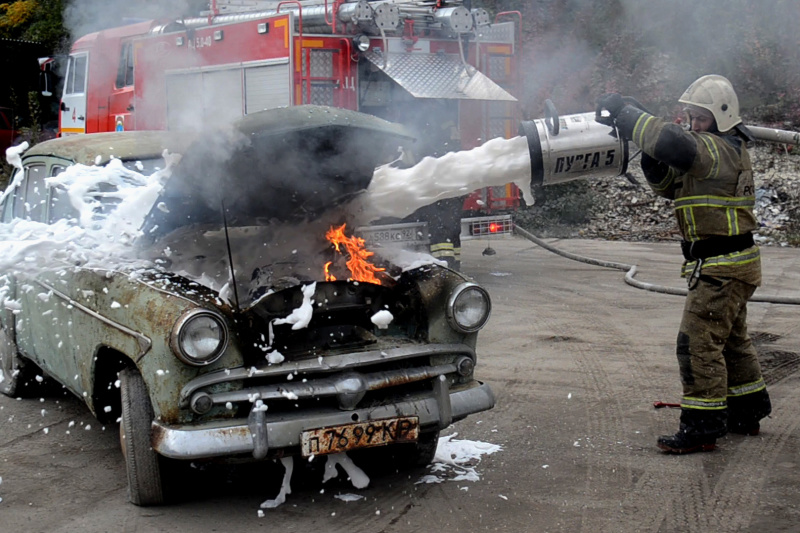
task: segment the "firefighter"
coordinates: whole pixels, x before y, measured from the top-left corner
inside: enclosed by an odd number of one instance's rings
[[[714,450],[717,439],[729,432],[750,435],[758,435],[761,419],[771,414],[771,405],[755,349],[746,329],[747,302],[761,282],[760,252],[751,232],[758,226],[754,214],[755,193],[752,168],[746,145],[752,138],[740,120],[738,99],[730,82],[720,75],[706,75],[693,82],[679,99],[689,120],[689,130],[646,113],[615,92],[599,98],[598,107],[607,110],[610,116],[599,121],[617,127],[618,133],[637,144],[643,151],[641,165],[648,183],[655,193],[673,200],[679,228],[683,238],[682,249],[685,260],[681,271],[689,287],[677,340],[677,356],[683,389],[679,431],[673,435],[658,437],[657,446],[665,452],[680,454]]]

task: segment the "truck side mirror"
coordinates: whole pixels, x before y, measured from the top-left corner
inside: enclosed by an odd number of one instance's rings
[[[39,74],[39,85],[42,96],[49,97],[53,96],[54,82],[54,78],[52,70],[55,60],[52,58],[39,58],[40,73]]]

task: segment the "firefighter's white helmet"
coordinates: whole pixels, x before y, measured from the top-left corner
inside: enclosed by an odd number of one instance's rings
[[[712,113],[717,125],[717,129],[721,132],[727,132],[742,121],[739,115],[739,107],[738,98],[729,79],[719,75],[705,75],[693,82],[684,92],[678,102],[703,108]]]

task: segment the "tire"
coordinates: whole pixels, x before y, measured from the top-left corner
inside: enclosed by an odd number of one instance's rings
[[[407,465],[411,467],[424,467],[430,464],[434,459],[438,444],[440,433],[438,430],[430,432],[420,433],[418,442],[410,447],[406,454],[405,460]]]
[[[29,365],[26,365],[26,361],[19,355],[14,341],[5,329],[0,329],[0,370],[3,378],[0,382],[0,393],[13,397],[19,395],[24,392],[27,383],[32,377]]]
[[[159,455],[153,449],[151,443],[151,424],[154,418],[154,413],[147,389],[141,374],[135,369],[129,368],[120,372],[121,405],[122,409],[120,428],[120,438],[123,454],[125,458],[128,481],[128,494],[130,502],[139,506],[150,506],[164,503]]]
[[[395,465],[401,469],[412,469],[425,467],[433,461],[437,449],[440,431],[436,431],[420,432],[418,441],[413,444],[398,444],[390,446],[390,453]]]
[[[384,475],[398,473],[409,470],[424,468],[432,462],[435,456],[439,438],[439,430],[420,433],[418,442],[414,443],[391,444],[389,445],[355,450],[348,453],[356,464],[363,469],[370,475]],[[313,461],[320,464],[324,465],[324,461]]]

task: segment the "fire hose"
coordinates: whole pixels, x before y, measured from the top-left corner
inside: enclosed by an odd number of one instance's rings
[[[568,259],[596,266],[625,271],[625,282],[629,285],[641,289],[659,293],[684,296],[688,293],[688,289],[662,286],[635,280],[634,277],[638,270],[637,266],[621,263],[596,259],[579,255],[556,248],[524,229],[514,225],[514,231],[518,234],[547,250]],[[795,305],[800,305],[800,298],[777,296],[754,296],[749,301],[758,302]],[[680,408],[680,404],[665,402],[658,400],[653,402],[653,407],[657,409],[664,408]]]
[[[561,250],[549,244],[526,230],[515,225],[513,230],[521,236],[533,242],[544,249],[568,259],[577,261],[596,266],[625,271],[625,282],[633,287],[654,292],[679,296],[684,296],[688,295],[688,289],[663,286],[645,282],[634,279],[638,271],[638,266],[628,264],[596,259],[579,255]],[[795,305],[800,305],[800,297],[792,297],[776,295],[761,296],[755,295],[749,300],[753,302]]]

